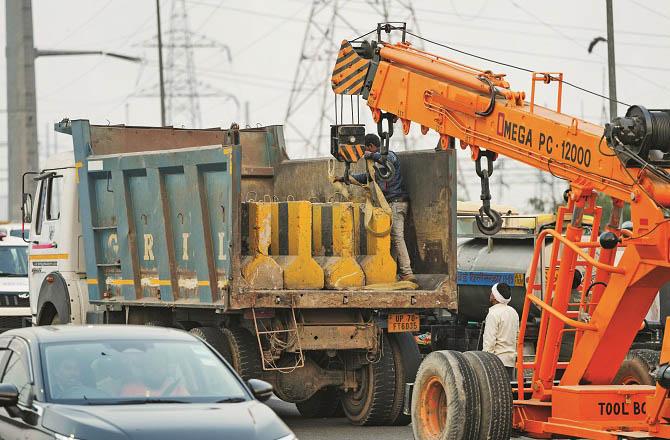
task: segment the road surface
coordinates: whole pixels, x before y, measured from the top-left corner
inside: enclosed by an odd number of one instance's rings
[[[267,403],[287,424],[301,440],[412,440],[413,438],[411,426],[399,427],[360,427],[350,425],[346,418],[310,419],[301,417],[294,404],[286,403],[273,396]]]

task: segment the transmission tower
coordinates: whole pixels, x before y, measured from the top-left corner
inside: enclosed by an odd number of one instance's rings
[[[411,0],[368,0],[364,2],[344,0],[313,0],[295,73],[285,117],[287,139],[291,141],[290,145],[309,155],[325,154],[328,150],[327,141],[329,133],[329,125],[334,123],[334,97],[330,84],[332,71],[342,38],[354,38],[368,31],[379,21],[406,21],[409,28],[418,33],[418,26]],[[372,118],[361,108],[361,122],[370,124]],[[359,17],[359,21],[368,22],[363,26],[359,26],[350,20],[351,16]]]
[[[235,96],[208,83],[198,80],[195,58],[195,49],[219,50],[229,63],[231,59],[229,47],[203,34],[193,32],[190,27],[185,0],[172,0],[167,29],[163,34],[163,47],[166,52],[164,69],[165,81],[165,94],[166,124],[171,125],[181,125],[197,128],[201,127],[202,123],[200,105],[200,98],[224,98],[232,100],[236,105],[239,114],[239,102]],[[158,83],[135,94],[135,96],[152,97],[157,97]],[[145,47],[156,47],[157,35],[142,45]]]

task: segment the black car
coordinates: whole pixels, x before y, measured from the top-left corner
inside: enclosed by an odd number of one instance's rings
[[[246,384],[217,352],[199,339],[183,331],[158,327],[112,325],[108,326],[54,326],[17,329],[0,334],[0,440],[29,439],[97,440],[134,439],[233,439],[294,440],[295,436],[270,408],[259,402],[271,397],[272,385],[259,380],[251,380]]]

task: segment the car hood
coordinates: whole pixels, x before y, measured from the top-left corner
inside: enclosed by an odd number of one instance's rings
[[[53,404],[44,407],[42,425],[53,432],[83,440],[112,440],[196,439],[201,440],[231,438],[249,440],[274,440],[290,434],[290,430],[270,408],[257,401],[219,404],[162,404],[86,406],[64,405]]]
[[[28,292],[29,288],[29,281],[27,276],[25,277],[0,277],[0,293],[9,292],[13,293],[18,292]]]

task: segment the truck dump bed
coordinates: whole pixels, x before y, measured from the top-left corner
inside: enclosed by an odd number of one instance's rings
[[[276,126],[239,130],[206,129],[200,130],[90,125],[85,119],[59,124],[58,131],[72,134],[79,177],[79,198],[89,297],[91,303],[216,308],[224,312],[252,308],[365,308],[369,309],[420,308],[456,308],[455,155],[453,151],[421,151],[400,153],[403,176],[412,201],[406,228],[406,239],[419,285],[418,290],[368,289],[364,286],[349,290],[305,289],[255,289],[243,278],[241,269],[244,259],[242,237],[247,235],[248,219],[243,217],[243,204],[249,201],[275,202],[289,200],[328,204],[341,198],[328,179],[328,159],[290,160],[285,153],[282,127]],[[352,189],[354,203],[363,202],[362,192]]]

